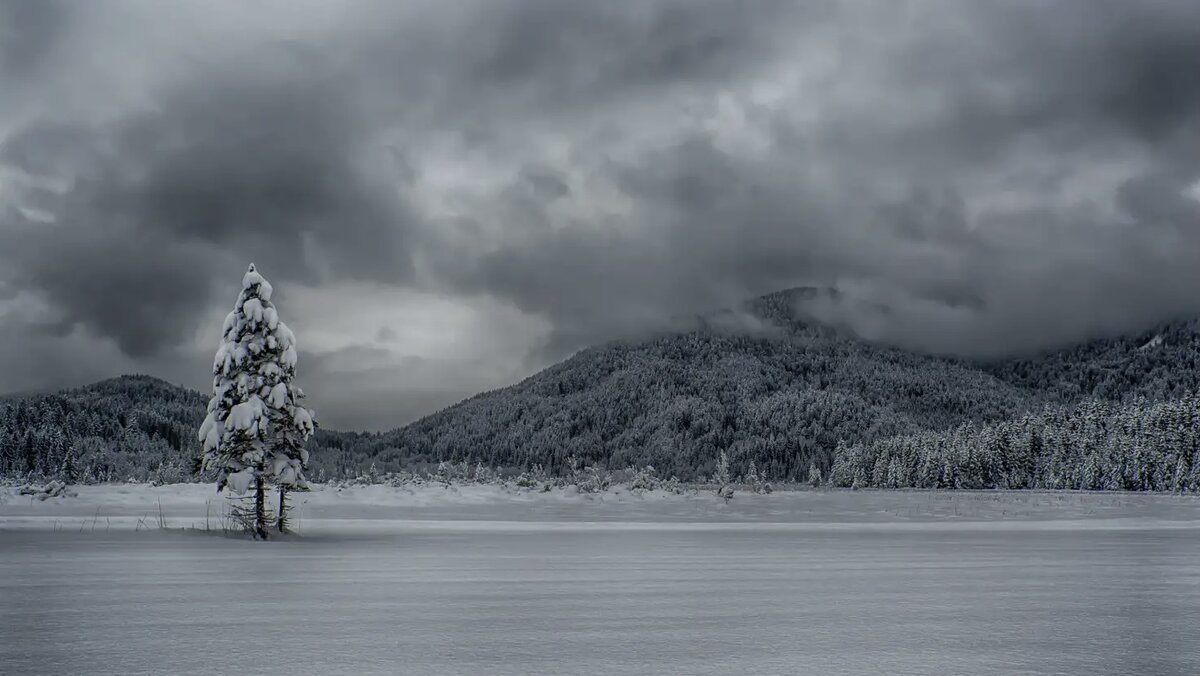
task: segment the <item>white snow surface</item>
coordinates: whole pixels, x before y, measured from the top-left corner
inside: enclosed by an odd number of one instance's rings
[[[282,409],[287,403],[288,388],[285,382],[279,382],[271,389],[267,403],[273,408]],[[274,367],[274,364],[267,365]]]
[[[253,470],[247,468],[228,475],[227,480],[230,491],[237,495],[241,495],[246,493],[254,479],[254,474]]]
[[[1200,495],[1051,491],[912,491],[786,490],[767,495],[740,492],[726,505],[709,490],[679,495],[662,491],[632,491],[621,486],[599,494],[580,494],[575,487],[559,488],[546,493],[491,484],[469,484],[446,487],[438,483],[405,486],[373,485],[338,486],[312,483],[312,490],[293,494],[296,521],[304,523],[303,531],[323,532],[344,530],[348,523],[371,522],[371,528],[386,530],[415,521],[457,521],[486,522],[491,529],[500,524],[525,524],[518,528],[538,528],[546,524],[609,524],[607,528],[736,528],[743,524],[757,528],[912,530],[1110,529],[1200,529]],[[109,519],[108,528],[133,527],[138,518],[164,511],[175,527],[202,527],[205,517],[217,516],[226,499],[208,484],[121,484],[72,486],[79,496],[33,504],[17,495],[17,487],[0,486],[0,529],[25,528],[64,528],[98,516]]]
[[[202,442],[203,448],[206,451],[216,448],[220,442],[221,432],[213,413],[209,412],[201,426],[199,433]]]
[[[694,495],[509,491],[496,486],[327,487],[296,495],[298,536],[259,543],[202,530],[223,501],[209,484],[80,486],[77,496],[35,501],[3,486],[0,495],[0,672],[18,674],[210,674],[223,663],[254,674],[1049,674],[1200,674],[1200,500],[1192,496],[1066,493],[813,491],[739,494],[727,505],[708,492]],[[145,530],[161,507],[168,530]]]
[[[256,284],[259,284],[259,294],[265,301],[270,301],[273,291],[272,285],[258,272],[253,264],[251,264],[248,271],[244,276],[242,281],[243,289],[248,290]]]
[[[281,358],[282,363],[287,366],[293,368],[297,365],[298,357],[295,347],[292,345],[288,345],[285,349]]]
[[[245,301],[242,308],[248,322],[253,326],[263,321],[263,313],[264,309],[261,300],[252,297]]]
[[[260,422],[264,415],[264,409],[262,401],[256,396],[252,396],[247,400],[231,407],[229,415],[225,421],[225,429],[230,430],[248,431],[251,435],[255,434]]]

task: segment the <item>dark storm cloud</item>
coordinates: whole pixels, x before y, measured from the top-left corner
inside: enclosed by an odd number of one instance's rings
[[[156,83],[148,89],[154,104],[115,121],[59,120],[53,114],[12,131],[0,146],[0,160],[32,175],[67,176],[75,183],[67,193],[28,190],[24,204],[45,207],[56,223],[22,238],[9,250],[34,249],[42,253],[15,259],[16,275],[44,293],[67,317],[117,341],[127,353],[142,356],[187,333],[189,309],[208,303],[213,284],[195,268],[216,272],[214,253],[239,254],[257,260],[281,278],[310,282],[363,278],[399,284],[411,283],[411,254],[419,234],[401,192],[414,170],[400,151],[384,152],[376,135],[391,125],[409,120],[419,136],[421,126],[442,125],[474,142],[481,114],[489,115],[487,136],[503,135],[508,116],[547,116],[633,89],[726,77],[753,64],[754,37],[780,3],[764,3],[748,12],[723,2],[604,5],[551,2],[489,3],[430,22],[453,38],[431,43],[417,27],[386,11],[380,18],[392,31],[357,45],[352,35],[333,45],[264,44],[230,58],[212,54],[188,70],[186,79]],[[158,312],[163,325],[147,329],[144,320],[160,299],[136,294],[120,302],[135,305],[116,312],[111,297],[133,283],[128,258],[135,250],[145,255],[154,249],[163,269],[181,271],[158,281],[163,295],[175,298],[176,312]],[[552,171],[531,166],[522,169],[524,194],[507,193],[511,210],[536,211],[537,201],[566,196],[570,189]],[[27,19],[33,29],[51,22],[40,15]],[[390,173],[371,161],[391,157]]]
[[[1109,0],[1100,4],[1076,2],[1052,23],[1039,25],[1029,16],[1017,27],[1028,34],[1018,46],[1030,49],[1024,53],[1025,63],[1033,73],[1037,64],[1050,64],[1044,75],[1048,83],[1058,82],[1057,94],[1040,97],[1045,106],[1030,105],[1026,117],[1065,118],[1064,113],[1077,114],[1083,121],[1107,120],[1151,142],[1167,142],[1183,126],[1196,130],[1196,112],[1200,104],[1200,75],[1187,65],[1200,59],[1200,6],[1190,2],[1127,3]],[[1081,48],[1060,61],[1053,58],[1063,52],[1061,37],[1080,30],[1071,26],[1073,21],[1095,22],[1091,34],[1083,36]]]
[[[882,136],[920,158],[954,155],[962,162],[993,160],[1006,149],[1032,137],[1053,145],[1053,150],[1076,149],[1082,145],[1101,145],[1120,135],[1157,145],[1171,142],[1182,127],[1196,130],[1196,111],[1200,101],[1200,76],[1188,65],[1200,58],[1200,5],[1182,0],[1132,4],[1115,0],[1067,0],[1051,4],[1034,1],[984,1],[953,12],[948,4],[939,5],[952,17],[966,13],[964,21],[942,21],[931,11],[928,24],[888,56],[890,63],[874,65],[882,70],[879,84],[893,93],[934,111],[911,121],[891,113],[906,110],[906,101],[899,100],[888,110],[862,110],[832,125],[837,143],[852,143],[855,135],[875,144]],[[940,147],[922,149],[915,144],[937,137]],[[916,136],[900,135],[898,131],[919,132]]]
[[[257,73],[217,74],[215,80],[170,93],[152,117],[123,131],[118,152],[143,172],[128,190],[140,225],[150,230],[172,230],[176,235],[255,254],[279,275],[315,281],[314,266],[306,265],[305,245],[319,251],[321,259],[342,279],[376,279],[397,283],[409,282],[410,266],[406,248],[412,220],[389,177],[372,178],[356,164],[367,150],[361,132],[369,123],[354,111],[355,90],[341,86],[332,74],[321,74],[302,61]]]
[[[362,120],[353,108],[355,93],[286,50],[259,51],[260,61],[239,70],[198,73],[184,86],[174,83],[162,87],[156,108],[99,128],[59,122],[34,123],[10,135],[0,146],[0,160],[34,175],[69,175],[73,185],[63,193],[44,187],[25,192],[25,204],[47,210],[54,224],[24,224],[8,248],[16,278],[42,292],[66,317],[117,341],[128,355],[145,356],[193,331],[198,309],[208,306],[216,273],[229,276],[241,267],[224,265],[230,255],[258,261],[281,278],[317,283],[330,273],[341,279],[371,279],[397,283],[410,282],[409,239],[412,219],[389,177],[372,177],[358,164],[365,149]]]
[[[195,310],[189,306],[190,300],[209,296],[211,282],[203,250],[190,249],[173,242],[147,237],[125,240],[72,236],[69,241],[33,252],[26,262],[31,273],[28,281],[36,285],[65,314],[55,331],[65,334],[72,323],[79,323],[115,340],[126,354],[133,357],[147,356],[163,345],[173,343],[184,337]]]
[[[40,66],[43,60],[50,51],[66,16],[67,9],[57,0],[0,0],[0,75],[13,78],[10,82],[28,76]]]
[[[483,3],[481,13],[470,23],[481,39],[475,46],[468,46],[468,67],[476,85],[497,92],[516,86],[518,92],[555,92],[560,104],[579,101],[602,101],[609,97],[641,94],[646,87],[722,81],[759,66],[777,47],[764,37],[776,34],[780,17],[798,18],[828,14],[829,2],[812,2],[807,8],[776,0],[736,4],[719,0],[651,2],[563,3],[556,0],[535,0],[522,2]],[[805,24],[798,21],[789,25],[793,38],[802,35]]]
[[[47,302],[55,331],[86,329],[142,359],[183,340],[250,258],[280,281],[327,285],[356,280],[496,298],[549,320],[551,335],[542,355],[556,356],[596,340],[664,326],[672,319],[799,283],[839,287],[846,302],[823,305],[822,314],[874,337],[920,348],[982,354],[1037,348],[1197,311],[1198,202],[1186,193],[1200,178],[1200,4],[1184,0],[1138,3],[1109,0],[929,2],[482,1],[349,4],[335,16],[319,4],[212,5],[208,13],[148,9],[174,37],[164,44],[141,29],[112,35],[104,4],[0,3],[0,17],[23,28],[0,32],[0,55],[31,111],[0,131],[0,165],[16,178],[1,184],[0,285]],[[80,90],[91,96],[87,106],[58,106],[55,95]],[[48,61],[79,64],[80,82],[69,69],[42,68]]]
[[[476,284],[556,317],[572,348],[598,333],[664,316],[661,308],[686,309],[797,283],[845,284],[896,307],[876,336],[918,348],[993,355],[1128,329],[1200,308],[1190,289],[1200,281],[1193,262],[1200,245],[1197,203],[1183,193],[1200,175],[1195,149],[1200,144],[1200,6],[1184,3],[1065,3],[1048,8],[1044,3],[976,3],[959,22],[930,21],[926,30],[870,58],[841,52],[846,86],[864,85],[885,100],[883,108],[864,105],[835,108],[814,125],[791,120],[787,110],[771,111],[774,152],[748,160],[717,148],[710,138],[692,134],[612,168],[608,175],[635,204],[642,228],[630,238],[582,228],[514,241],[484,258]],[[1088,171],[1129,161],[1128,177],[1112,190],[1070,197],[1068,182],[1093,180]],[[990,197],[1012,191],[1031,204],[989,205]],[[898,198],[883,186],[907,185]],[[968,213],[967,200],[984,205]]]

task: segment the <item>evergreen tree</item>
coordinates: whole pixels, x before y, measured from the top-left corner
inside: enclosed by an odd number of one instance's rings
[[[69,484],[74,483],[78,480],[78,471],[76,455],[77,451],[75,443],[67,445],[58,474],[64,482]]]
[[[214,359],[213,395],[208,406],[208,413],[198,433],[204,449],[204,468],[218,471],[218,490],[226,488],[241,495],[252,485],[254,490],[253,526],[256,537],[267,538],[266,482],[274,481],[282,487],[304,487],[303,467],[307,464],[307,453],[300,444],[313,430],[311,414],[296,402],[303,394],[292,383],[297,358],[294,335],[280,319],[271,301],[272,287],[250,264],[234,309],[225,319],[221,342]]]
[[[819,487],[822,483],[823,479],[821,471],[814,461],[810,463],[808,474],[808,482],[811,487]]]
[[[313,412],[299,403],[305,396],[303,390],[294,384],[297,358],[295,338],[288,330],[291,345],[283,354],[278,381],[272,388],[268,409],[270,446],[273,453],[270,469],[271,476],[277,485],[279,492],[277,527],[280,532],[289,532],[287,493],[293,490],[306,490],[308,486],[305,472],[309,464],[309,452],[304,445],[317,427]]]
[[[722,450],[718,459],[713,477],[713,482],[717,488],[717,495],[727,502],[733,498],[734,490],[731,481],[731,476],[729,466],[729,461],[726,453]]]

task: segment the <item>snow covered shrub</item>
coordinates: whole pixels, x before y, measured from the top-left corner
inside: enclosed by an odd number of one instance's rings
[[[683,486],[676,476],[672,475],[666,480],[660,483],[660,488],[665,491],[675,494],[680,495],[686,494],[692,491]]]
[[[515,478],[513,482],[516,487],[532,490],[538,490],[542,492],[548,492],[555,487],[556,482],[551,481],[542,465],[535,463],[527,470],[522,472]]]
[[[746,474],[743,478],[742,483],[749,487],[755,494],[768,494],[772,492],[773,488],[769,481],[767,481],[764,475],[758,471],[756,464],[753,460],[751,460]]]
[[[411,485],[420,479],[414,475],[408,472],[390,472],[379,478],[382,484],[395,488],[401,488]]]
[[[72,491],[67,487],[66,483],[60,480],[52,480],[43,485],[36,485],[32,484],[21,487],[18,492],[21,495],[28,495],[37,500],[42,501],[52,498],[59,497],[76,497],[76,493]]]
[[[190,473],[185,469],[175,462],[161,462],[154,470],[151,474],[150,479],[151,485],[160,486],[158,485],[185,483],[190,477]]]
[[[631,491],[651,491],[659,488],[662,482],[657,478],[655,467],[648,465],[640,469],[630,469],[632,476],[628,482],[628,486]]]
[[[472,468],[465,462],[458,463],[445,461],[441,461],[437,466],[436,470],[432,477],[433,480],[443,484],[444,487],[449,488],[456,484],[470,483],[470,480],[473,475]]]
[[[588,466],[583,472],[578,474],[575,484],[580,493],[597,493],[606,491],[612,486],[612,476],[606,469],[595,466]]]
[[[481,484],[490,484],[495,482],[497,478],[497,473],[489,467],[485,467],[481,461],[477,463],[472,476],[474,483]]]
[[[530,468],[530,474],[542,492],[547,492],[553,489],[555,484],[548,475],[543,465],[536,463]]]
[[[515,478],[514,483],[516,487],[530,489],[539,488],[542,484],[541,480],[534,474],[530,471],[524,471]]]

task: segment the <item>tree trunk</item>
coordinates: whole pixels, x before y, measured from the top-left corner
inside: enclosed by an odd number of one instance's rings
[[[268,536],[266,523],[265,500],[265,488],[263,479],[260,473],[256,478],[255,513],[255,527],[257,537],[263,540],[267,540]]]
[[[280,533],[288,533],[289,531],[287,519],[286,486],[281,484],[279,487],[279,507],[277,521],[277,528]]]

